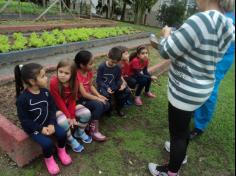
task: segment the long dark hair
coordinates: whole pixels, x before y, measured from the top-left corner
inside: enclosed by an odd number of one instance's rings
[[[71,77],[69,81],[70,88],[71,90],[72,95],[76,100],[78,87],[76,83],[76,71],[77,69],[75,64],[72,60],[68,59],[64,59],[60,61],[57,66],[57,73],[59,68],[69,66],[71,71]],[[62,97],[63,95],[63,86],[61,82],[59,80],[59,85],[58,83],[59,88],[59,92]]]
[[[41,73],[40,72],[43,68],[43,66],[39,64],[35,63],[28,63],[30,64],[22,65],[16,65],[14,70],[15,80],[16,96],[17,98],[24,89],[25,89],[24,85],[31,86],[30,79],[36,80],[37,76]]]
[[[74,61],[77,67],[77,68],[81,69],[80,63],[81,64],[84,66],[85,66],[89,63],[93,56],[91,52],[86,50],[85,50],[78,52],[75,57]]]
[[[137,47],[136,51],[130,54],[129,61],[131,61],[135,58],[139,56],[138,55],[143,51],[141,50],[147,49],[148,50],[147,46],[143,45],[141,45]]]

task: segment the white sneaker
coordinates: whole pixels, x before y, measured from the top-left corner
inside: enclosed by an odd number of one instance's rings
[[[158,165],[154,163],[149,163],[148,166],[150,173],[154,176],[167,176],[169,175],[165,172],[156,171],[158,170],[156,169]]]
[[[168,141],[166,141],[164,145],[165,150],[168,152],[170,152],[170,142]],[[183,162],[181,163],[183,164],[187,164],[187,160],[188,156],[186,155]]]

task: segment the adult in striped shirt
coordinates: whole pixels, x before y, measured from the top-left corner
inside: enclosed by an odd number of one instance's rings
[[[157,166],[157,164],[149,163],[149,170],[153,176],[163,175],[176,176],[185,157],[189,141],[189,126],[193,112],[203,104],[208,99],[212,92],[214,86],[216,65],[219,62],[234,39],[234,26],[222,13],[222,4],[229,3],[229,0],[196,0],[199,9],[202,11],[190,17],[179,29],[172,33],[171,32],[171,28],[166,27],[162,30],[164,39],[160,42],[163,46],[160,52],[163,58],[172,60],[171,61],[169,73],[168,92],[168,101],[169,99],[168,111],[170,138],[170,157],[169,164],[164,166]]]
[[[213,114],[216,106],[218,96],[218,92],[220,85],[221,81],[224,77],[230,68],[233,63],[234,59],[235,49],[235,42],[233,42],[230,47],[227,51],[222,60],[218,63],[217,63],[215,75],[216,80],[215,82],[213,91],[211,95],[207,101],[199,108],[195,111],[194,116],[194,122],[195,126],[194,130],[190,133],[190,139],[193,139],[204,132],[213,118]],[[227,13],[226,11],[225,16],[233,20],[234,26],[235,24],[235,14],[233,11],[234,6],[228,6],[230,7],[226,7]]]

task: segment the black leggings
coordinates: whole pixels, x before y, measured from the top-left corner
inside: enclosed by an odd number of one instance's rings
[[[170,159],[168,168],[170,171],[175,173],[178,172],[181,166],[186,154],[188,145],[189,143],[189,135],[190,131],[189,126],[193,112],[194,111],[185,111],[178,109],[173,106],[172,106],[169,101],[168,110],[169,125],[170,139]]]
[[[151,84],[151,76],[149,75],[133,75],[131,78],[131,80],[135,80],[136,85],[137,87],[135,92],[135,96],[140,96],[143,89],[145,86],[145,92],[149,92]],[[131,85],[129,85],[130,79],[129,82],[127,82],[129,86]]]

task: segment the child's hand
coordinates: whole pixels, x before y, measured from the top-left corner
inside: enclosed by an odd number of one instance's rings
[[[50,135],[48,131],[48,127],[43,127],[41,133],[45,135]]]
[[[73,128],[75,128],[73,127],[78,125],[78,124],[75,118],[71,119],[68,119],[70,127]]]
[[[48,125],[48,131],[49,135],[56,133],[55,132],[55,130],[54,125]]]
[[[108,88],[107,91],[109,94],[113,94],[115,92],[110,89],[112,88]]]
[[[108,100],[105,96],[99,95],[98,97],[106,101],[108,101]]]
[[[157,80],[157,77],[155,76],[151,76],[151,80],[153,81]]]
[[[123,91],[126,87],[126,84],[124,83],[123,82],[119,90],[119,91]]]

